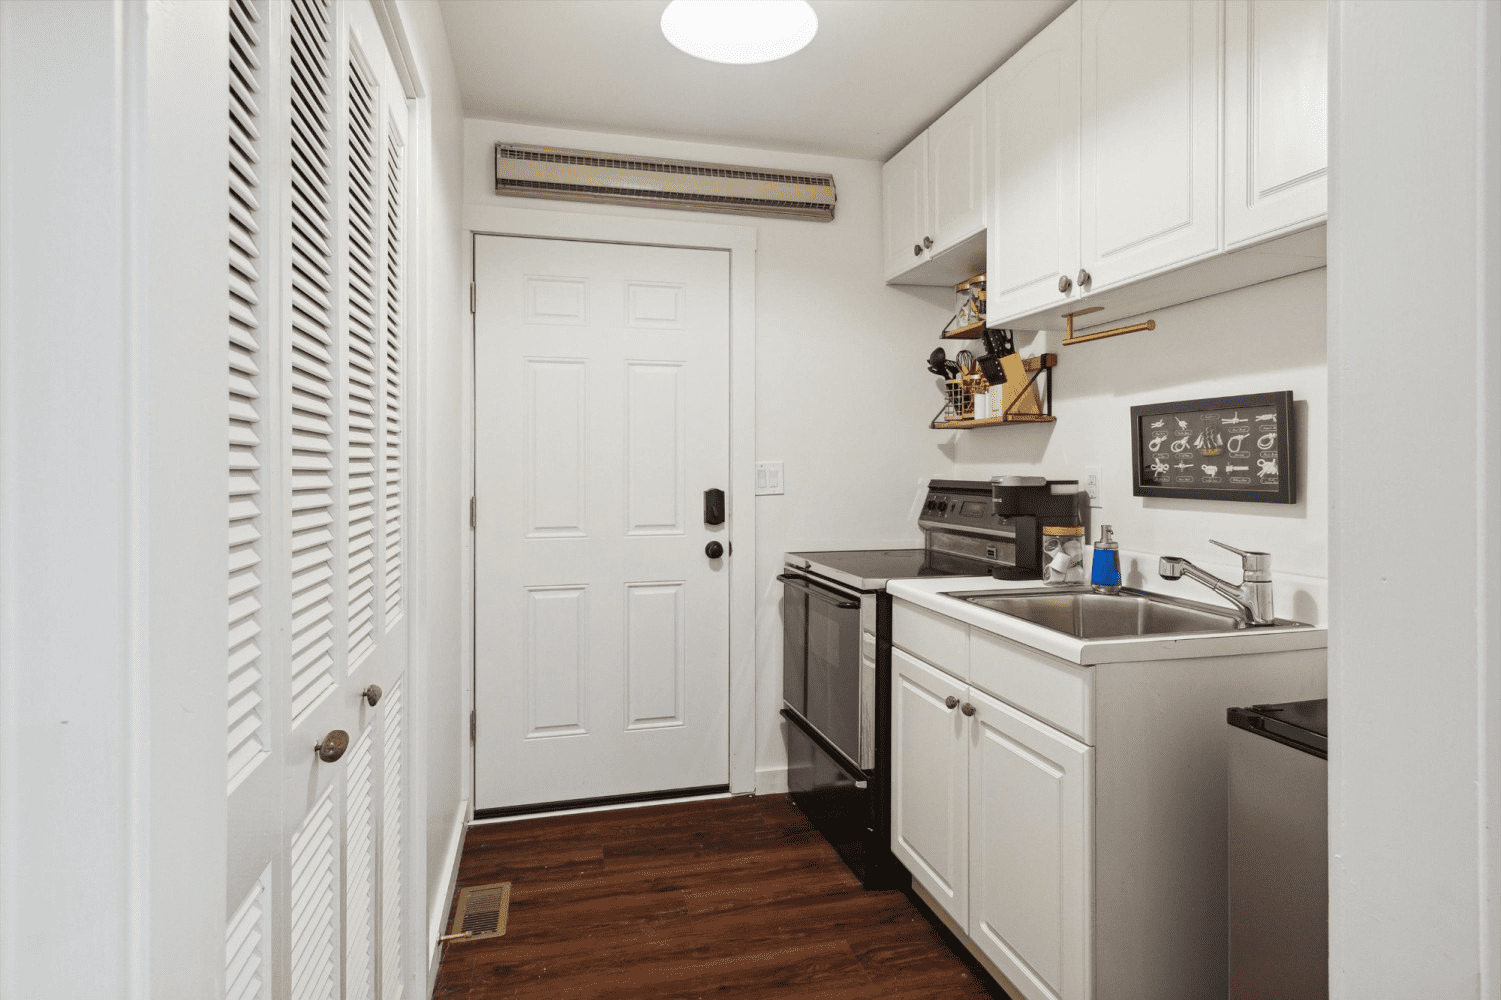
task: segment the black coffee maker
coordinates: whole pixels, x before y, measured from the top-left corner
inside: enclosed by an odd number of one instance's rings
[[[1082,525],[1087,539],[1090,533],[1090,495],[1079,487],[1078,480],[1048,480],[1043,477],[1021,476],[996,476],[991,481],[993,502],[997,514],[1008,519],[1015,530],[1015,566],[994,566],[990,573],[995,579],[1039,579],[1042,574],[1042,528],[1051,525]]]

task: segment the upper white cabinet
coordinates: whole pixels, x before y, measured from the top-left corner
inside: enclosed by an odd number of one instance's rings
[[[883,167],[882,177],[885,236],[884,269],[888,282],[899,279],[905,283],[947,285],[966,278],[983,269],[988,182],[985,160],[985,88],[976,88]]]
[[[1319,222],[1327,213],[1327,79],[1328,67],[1327,8],[1325,0],[1227,0],[1225,7],[1225,155],[1224,240],[1227,247],[1239,246]]]
[[[1220,0],[1082,0],[1082,37],[1080,131],[1080,271],[1073,277],[1081,292],[1098,291],[1214,253],[1219,249],[1219,146]]]
[[[987,307],[991,315],[1015,315],[1046,308],[1073,297],[1074,272],[1079,268],[1079,139],[1081,10],[1075,3],[990,76],[986,84],[993,200],[987,238]],[[1067,291],[1059,284],[1066,278]]]

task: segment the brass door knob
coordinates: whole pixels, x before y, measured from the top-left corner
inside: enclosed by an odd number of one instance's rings
[[[369,705],[372,707],[376,706],[383,694],[382,689],[377,685],[372,684],[361,693],[361,697],[368,701]]]
[[[962,713],[966,716],[973,716],[976,711],[975,707],[966,701],[961,708]]]
[[[1092,280],[1090,273],[1086,270],[1081,268],[1077,277],[1077,284],[1082,288],[1090,284]]]
[[[949,696],[945,699],[946,708],[951,710],[959,704],[959,699],[953,696]]]
[[[346,731],[340,730],[333,730],[326,735],[323,741],[315,745],[314,750],[322,761],[326,763],[333,763],[340,759],[348,748],[349,737]]]
[[[931,237],[925,236],[922,241],[923,246],[930,249],[933,245],[933,241]]]
[[[913,250],[914,256],[920,256],[922,252],[922,246],[919,244],[914,244]]]
[[[1066,275],[1060,275],[1058,282],[1058,289],[1060,293],[1067,294],[1072,288],[1073,284],[1071,279]]]

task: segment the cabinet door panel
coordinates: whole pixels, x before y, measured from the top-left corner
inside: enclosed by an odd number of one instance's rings
[[[1031,1000],[1082,1000],[1090,995],[1092,864],[1092,749],[973,689],[969,698],[978,711],[971,721],[969,775],[970,915],[969,936]]]
[[[911,874],[962,927],[968,917],[968,824],[967,742],[963,737],[965,718],[956,705],[964,700],[967,689],[959,680],[898,650],[892,650],[892,851]],[[947,707],[946,698],[956,698],[955,708]]]
[[[1231,0],[1226,4],[1225,245],[1239,245],[1322,219],[1327,214],[1327,84],[1328,62],[1327,7],[1325,0]]]
[[[1058,278],[1066,274],[1072,282],[1079,258],[1079,225],[1080,7],[1075,3],[994,73],[987,84],[990,155],[994,185],[991,193],[987,239],[987,315],[992,322],[1057,304],[1063,312],[1078,291],[1058,291]]]
[[[935,256],[985,228],[986,191],[985,152],[985,90],[978,86],[928,129],[930,195],[929,217],[934,243],[930,254]]]
[[[1219,249],[1219,4],[1210,0],[1082,0],[1081,195],[1081,261],[1093,280],[1088,290],[1098,290],[1177,265]]]
[[[892,279],[924,261],[928,256],[922,252],[914,254],[913,247],[919,245],[928,228],[927,209],[927,195],[928,133],[924,132],[882,167],[882,188],[884,239],[884,272],[887,279]]]

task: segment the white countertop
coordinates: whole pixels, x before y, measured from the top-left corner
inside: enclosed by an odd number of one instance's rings
[[[1003,581],[986,576],[890,580],[886,590],[896,598],[1079,665],[1116,662],[1147,661],[1247,654],[1327,647],[1327,628],[1311,626],[1261,628],[1178,636],[1135,637],[1098,640],[1084,640],[944,594],[956,592],[1041,589],[1040,581]]]

